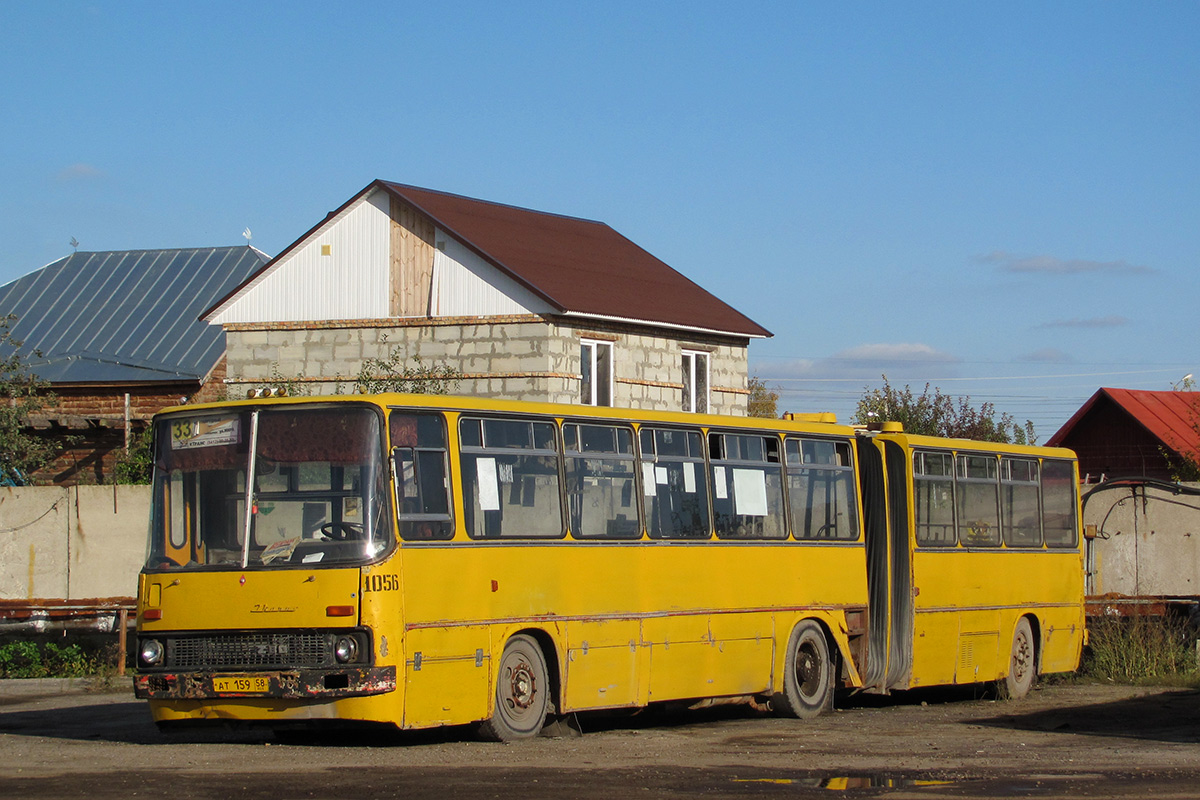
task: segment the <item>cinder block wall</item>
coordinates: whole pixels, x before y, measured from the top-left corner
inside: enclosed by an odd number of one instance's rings
[[[230,397],[243,397],[245,389],[280,377],[300,382],[310,394],[350,393],[365,360],[386,358],[393,349],[401,350],[406,367],[414,355],[428,366],[447,364],[464,375],[456,394],[519,400],[574,404],[579,401],[581,368],[580,339],[612,341],[614,350],[614,406],[659,410],[680,410],[682,402],[682,350],[708,351],[710,359],[710,411],[743,416],[747,408],[747,344],[717,337],[680,340],[660,336],[632,326],[576,327],[536,318],[490,318],[427,321],[417,324],[315,323],[227,328],[227,377]]]

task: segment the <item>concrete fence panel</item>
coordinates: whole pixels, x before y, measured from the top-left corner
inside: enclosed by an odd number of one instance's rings
[[[137,575],[145,561],[150,499],[149,486],[80,486],[71,490],[75,493],[69,537],[70,548],[68,600],[115,597],[134,597],[137,591]]]
[[[1159,486],[1123,485],[1089,491],[1089,487],[1082,487],[1087,500],[1083,523],[1096,526],[1097,538],[1088,542],[1088,593],[1092,595],[1114,594],[1135,597],[1200,597],[1200,496],[1175,492]],[[1183,485],[1196,490],[1200,484],[1191,483]]]
[[[129,597],[136,595],[137,575],[144,558],[148,524],[150,489],[144,486],[89,486],[81,487],[32,487],[0,488],[0,601],[66,600]]]

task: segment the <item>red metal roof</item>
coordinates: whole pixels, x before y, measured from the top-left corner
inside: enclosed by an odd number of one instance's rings
[[[771,337],[770,332],[603,223],[524,209],[386,181],[375,181],[376,185],[422,212],[438,226],[563,313],[641,321],[753,337]]]
[[[1054,447],[1064,441],[1079,421],[1083,419],[1101,398],[1107,397],[1120,407],[1163,444],[1179,453],[1200,457],[1200,392],[1184,391],[1156,391],[1100,388],[1046,443]]]

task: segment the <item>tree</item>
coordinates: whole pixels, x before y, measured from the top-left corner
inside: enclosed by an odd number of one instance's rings
[[[761,378],[756,376],[750,378],[748,384],[749,391],[748,406],[748,415],[752,417],[778,419],[778,409],[779,393],[769,389]]]
[[[1036,444],[1033,422],[1027,420],[1023,426],[1017,424],[1011,415],[1004,413],[997,416],[994,404],[984,403],[977,407],[972,406],[969,396],[957,397],[945,394],[935,387],[931,394],[928,382],[919,396],[915,395],[910,386],[899,389],[893,387],[884,374],[882,387],[873,389],[867,388],[857,404],[854,422],[864,425],[881,421],[901,422],[906,432],[915,434],[1021,444]]]
[[[112,483],[119,484],[147,485],[151,483],[153,471],[152,428],[148,426],[132,436],[128,450],[121,451],[116,457],[112,475]]]
[[[1182,449],[1177,452],[1160,446],[1160,451],[1166,462],[1172,478],[1175,482],[1195,482],[1200,481],[1200,460],[1193,453]],[[1192,374],[1188,374],[1180,381],[1172,385],[1172,391],[1190,392],[1196,392],[1196,382]],[[1191,409],[1190,426],[1197,439],[1200,440],[1200,414],[1196,413],[1200,405],[1192,402]],[[1189,394],[1189,399],[1195,396]]]
[[[21,350],[23,342],[12,337],[11,327],[16,315],[0,316],[0,483],[20,485],[29,483],[30,477],[53,458],[56,448],[50,443],[30,433],[30,416],[55,401],[53,395],[47,393],[48,383],[40,379],[31,371]]]

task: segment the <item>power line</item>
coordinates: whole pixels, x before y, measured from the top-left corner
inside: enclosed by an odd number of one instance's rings
[[[1157,374],[1173,374],[1176,369],[1159,369],[1155,370],[1117,371],[1086,373],[1064,373],[1040,375],[962,377],[918,378],[917,380],[936,382],[1002,381],[1025,380],[1042,380],[1087,377]],[[778,377],[767,376],[764,380],[787,382],[843,383],[876,380],[861,376],[840,378]]]

